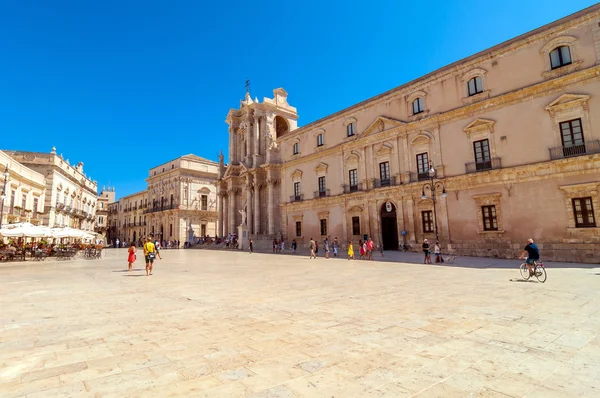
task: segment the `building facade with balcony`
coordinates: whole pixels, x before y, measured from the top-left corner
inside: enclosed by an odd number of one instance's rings
[[[137,245],[139,240],[148,236],[149,234],[146,222],[146,212],[148,199],[146,190],[120,198],[118,201],[116,222],[117,230],[117,236],[121,242],[125,243],[136,242]]]
[[[144,222],[144,234],[151,235],[160,240],[179,240],[181,245],[185,242],[194,242],[197,237],[208,235],[214,237],[216,233],[217,215],[217,197],[215,185],[217,178],[219,164],[192,154],[188,154],[150,169],[147,180],[148,188],[145,192],[143,208],[138,207],[138,211],[129,222]]]
[[[96,209],[96,219],[95,232],[100,235],[98,239],[101,239],[107,242],[107,234],[109,227],[109,204],[114,203],[115,201],[115,192],[114,188],[110,187],[104,187],[98,196],[97,204]]]
[[[424,238],[434,239],[437,232],[444,251],[465,255],[517,257],[529,237],[540,243],[543,259],[589,262],[600,262],[600,5],[596,5],[447,66],[401,86],[302,127],[296,128],[297,113],[287,103],[287,92],[277,89],[273,98],[258,102],[246,97],[239,109],[230,111],[227,120],[230,126],[229,163],[220,180],[220,197],[224,204],[218,228],[228,233],[242,221],[237,212],[244,209],[250,233],[276,235],[303,243],[326,236],[356,242],[366,235],[390,250],[405,242],[416,249]],[[434,202],[427,184],[430,169],[435,170],[435,183],[441,182],[445,195]]]
[[[4,151],[11,157],[18,162],[44,176],[45,182],[45,194],[42,224],[51,227],[70,227],[93,232],[96,223],[97,183],[89,178],[83,171],[83,162],[79,162],[76,166],[71,165],[68,159],[64,159],[62,155],[56,155],[56,147],[49,153],[18,151]]]
[[[0,153],[0,190],[4,189],[5,197],[3,203],[0,201],[0,206],[3,206],[1,225],[22,222],[30,222],[35,225],[42,225],[44,215],[46,182],[43,175],[30,168],[18,162],[6,153],[1,151]],[[4,188],[4,170],[8,171],[8,176],[6,186]]]

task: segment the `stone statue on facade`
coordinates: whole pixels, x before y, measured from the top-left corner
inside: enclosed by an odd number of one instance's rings
[[[221,150],[218,156],[219,162],[219,166],[222,167],[224,166],[224,156],[222,150]]]
[[[241,215],[242,216],[242,220],[241,225],[245,225],[246,223],[246,211],[242,209],[243,210],[239,210],[239,212]]]

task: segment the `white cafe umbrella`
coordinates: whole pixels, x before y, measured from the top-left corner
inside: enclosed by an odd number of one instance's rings
[[[36,238],[43,237],[47,236],[47,232],[41,227],[35,226],[30,223],[19,223],[19,226],[15,227],[7,228],[0,229],[0,235],[6,237],[31,237]]]

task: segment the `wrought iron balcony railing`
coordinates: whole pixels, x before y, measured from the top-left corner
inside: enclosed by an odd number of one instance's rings
[[[302,194],[298,195],[294,195],[290,196],[290,202],[296,202],[303,201],[304,199],[304,195]]]
[[[346,184],[342,185],[343,193],[349,193],[363,191],[365,190],[365,184],[363,183],[358,183],[354,185]]]
[[[330,196],[330,191],[329,189],[325,189],[325,190],[314,191],[314,198],[318,198]]]
[[[498,169],[502,167],[500,158],[491,158],[485,161],[471,162],[465,164],[466,172],[468,174],[482,171],[486,171],[494,169]]]
[[[373,188],[380,188],[384,187],[395,186],[396,184],[396,177],[394,176],[390,176],[389,178],[383,179],[374,179],[373,182]]]
[[[549,148],[550,156],[550,160],[580,156],[588,154],[593,154],[600,153],[600,140],[593,140],[582,143],[578,145],[564,146]]]

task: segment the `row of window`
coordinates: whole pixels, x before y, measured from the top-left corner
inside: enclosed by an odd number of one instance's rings
[[[559,46],[550,52],[550,57],[551,69],[555,69],[569,65],[572,63],[570,48],[567,46]],[[468,95],[473,96],[483,92],[483,81],[481,76],[477,76],[470,79],[467,83]],[[421,96],[412,101],[412,111],[414,115],[424,112],[424,100]]]
[[[561,157],[568,157],[582,155],[586,153],[586,149],[584,136],[581,119],[575,119],[559,123],[561,134],[562,150]],[[475,162],[475,171],[488,170],[493,168],[489,139],[484,139],[473,142],[473,150]],[[417,172],[419,180],[426,179],[429,168],[429,162],[428,153],[424,152],[416,155]],[[381,186],[390,186],[390,166],[388,161],[379,163],[380,182]],[[358,176],[356,168],[349,171],[349,182],[350,192],[358,191]],[[325,184],[325,177],[319,177],[319,192],[326,193]],[[300,184],[296,183],[294,187],[294,196],[300,197]]]
[[[575,220],[575,224],[577,228],[585,228],[596,227],[596,223],[594,215],[593,206],[591,197],[585,197],[583,198],[576,198],[572,199],[572,203]],[[498,225],[496,209],[496,205],[481,206],[483,226],[483,231],[498,231]],[[427,210],[421,212],[422,228],[422,233],[434,233],[434,226],[433,211]],[[360,226],[360,216],[352,216],[352,235],[357,236],[361,235]],[[320,219],[320,230],[321,236],[327,236],[327,219]],[[296,237],[302,237],[302,221],[296,221]]]

